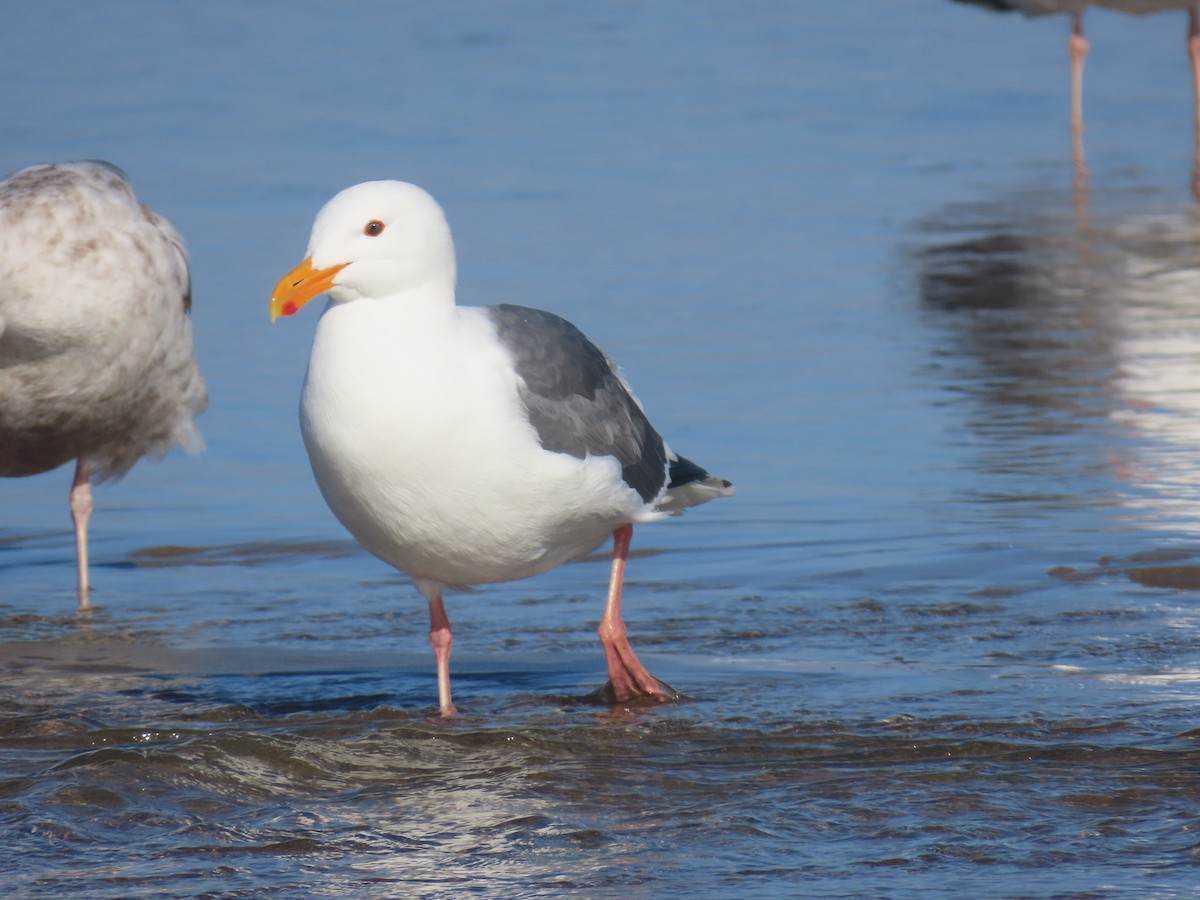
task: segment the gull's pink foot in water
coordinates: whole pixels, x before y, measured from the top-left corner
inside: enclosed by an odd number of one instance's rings
[[[680,699],[678,692],[658,680],[648,672],[637,657],[627,639],[625,626],[621,614],[621,598],[626,563],[633,530],[631,525],[623,525],[613,535],[614,546],[612,567],[605,611],[598,630],[608,669],[609,681],[600,692],[600,696],[615,704],[633,700],[667,702]]]

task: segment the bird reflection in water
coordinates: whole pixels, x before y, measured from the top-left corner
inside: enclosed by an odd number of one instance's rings
[[[1066,195],[1029,189],[997,201],[949,205],[918,224],[919,247],[912,252],[915,289],[935,347],[926,370],[959,414],[969,466],[982,476],[978,483],[998,518],[1014,510],[1110,507],[1144,527],[1200,532],[1200,327],[1194,299],[1200,294],[1200,220],[1194,207],[1178,211],[1148,210],[1144,185],[1132,191],[1097,194],[1099,208],[1089,228],[1079,229]]]

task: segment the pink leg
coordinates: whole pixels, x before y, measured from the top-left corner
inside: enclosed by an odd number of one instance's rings
[[[428,598],[430,617],[430,642],[435,654],[437,669],[440,711],[441,715],[448,718],[458,714],[451,700],[449,669],[449,662],[452,640],[451,628],[445,609],[440,587],[435,594]]]
[[[1071,121],[1073,164],[1075,177],[1074,186],[1076,212],[1081,218],[1085,216],[1085,209],[1088,175],[1084,154],[1083,142],[1082,87],[1084,59],[1087,55],[1089,44],[1083,32],[1081,11],[1073,14],[1073,27],[1069,42],[1069,54],[1071,66]]]
[[[1192,187],[1194,197],[1200,201],[1200,14],[1195,4],[1189,8],[1188,42],[1188,51],[1192,68],[1194,95],[1195,139],[1195,148]]]
[[[626,637],[626,630],[620,613],[620,603],[625,565],[632,536],[632,525],[623,525],[614,532],[614,548],[612,570],[605,611],[598,630],[600,639],[605,653],[609,677],[613,693],[617,702],[623,702],[637,696],[662,700],[674,699],[645,668],[637,658]]]
[[[88,469],[86,463],[81,459],[77,463],[73,484],[69,496],[69,502],[75,533],[77,556],[77,578],[78,608],[82,610],[89,607],[89,591],[87,533],[88,523],[93,506]]]
[[[1082,100],[1082,81],[1084,60],[1088,52],[1089,44],[1083,32],[1082,13],[1077,12],[1073,14],[1073,27],[1069,42],[1069,54],[1071,66],[1071,123],[1073,132],[1077,134],[1083,131]]]

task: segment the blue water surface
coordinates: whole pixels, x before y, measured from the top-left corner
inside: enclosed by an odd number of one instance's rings
[[[1194,114],[1182,11],[1141,18],[1089,12],[1084,175],[1071,164],[1065,19],[998,15],[957,3],[628,2],[73,3],[11,3],[0,36],[0,171],[52,160],[104,158],[127,170],[142,200],[177,224],[191,251],[197,352],[211,392],[203,455],[142,462],[121,483],[97,487],[92,530],[94,614],[75,617],[66,470],[0,482],[0,659],[7,680],[0,722],[0,825],[10,897],[431,896],[1190,897],[1198,877],[1197,767],[1200,380]],[[568,316],[621,363],[655,423],[676,449],[737,484],[738,495],[636,533],[625,611],[635,647],[690,703],[627,713],[581,702],[604,677],[595,634],[608,567],[597,557],[526,582],[449,596],[461,723],[438,722],[425,608],[405,578],[357,548],[325,508],[308,471],[295,413],[317,309],[269,325],[270,288],[304,256],[312,216],[341,187],[379,177],[416,181],[443,203],[459,249],[459,302],[532,304]]]

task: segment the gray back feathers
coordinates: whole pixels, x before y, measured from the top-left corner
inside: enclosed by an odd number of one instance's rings
[[[668,461],[664,443],[617,374],[611,361],[570,322],[549,312],[506,304],[486,309],[523,382],[520,395],[543,448],[579,457],[612,455],[620,462],[624,481],[649,504],[666,485]]]

